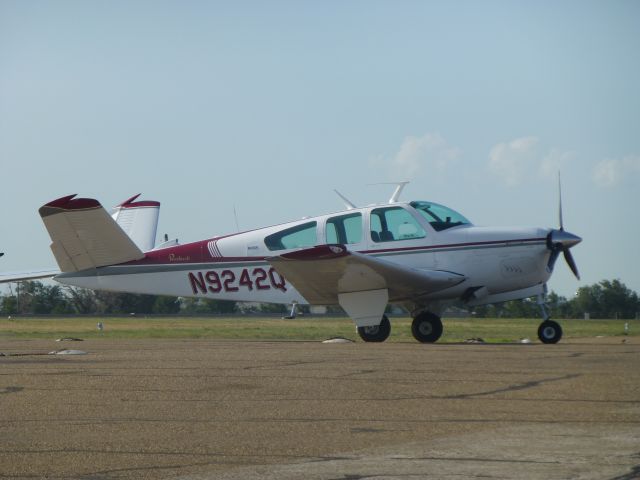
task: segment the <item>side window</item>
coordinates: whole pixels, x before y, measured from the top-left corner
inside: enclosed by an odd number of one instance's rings
[[[316,230],[317,222],[314,221],[289,228],[265,237],[264,242],[268,249],[272,251],[304,247],[311,247],[317,245],[317,241]]]
[[[362,231],[363,225],[361,212],[334,217],[328,219],[326,225],[326,242],[329,243],[352,244],[361,242],[362,238]]]
[[[372,210],[370,221],[371,239],[375,242],[385,242],[423,238],[427,235],[424,230],[412,215],[407,211],[400,207],[387,207]]]

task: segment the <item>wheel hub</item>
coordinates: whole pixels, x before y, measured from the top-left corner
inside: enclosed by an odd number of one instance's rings
[[[365,333],[371,335],[375,335],[377,334],[379,330],[379,326],[377,325],[373,326],[369,326],[365,327]]]
[[[425,336],[431,334],[433,330],[433,328],[430,322],[421,322],[418,328],[420,333]]]

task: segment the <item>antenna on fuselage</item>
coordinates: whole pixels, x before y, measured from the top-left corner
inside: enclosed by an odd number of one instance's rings
[[[407,184],[411,182],[407,181],[400,181],[398,182],[384,182],[369,184],[367,185],[396,185],[396,188],[388,201],[389,205],[397,202],[402,191]]]
[[[355,209],[358,207],[354,204],[337,190],[338,189],[334,189],[334,191],[343,201],[347,209],[348,210]]]
[[[403,181],[401,182],[397,182],[396,185],[397,185],[395,190],[388,202],[389,203],[396,203],[398,200],[401,193],[404,188],[409,182],[410,181]]]

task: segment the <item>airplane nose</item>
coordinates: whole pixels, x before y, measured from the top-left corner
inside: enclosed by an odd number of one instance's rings
[[[553,271],[554,264],[560,253],[562,253],[567,264],[579,281],[580,277],[576,264],[570,251],[571,248],[581,242],[583,238],[565,231],[562,227],[558,230],[554,229],[549,232],[547,239],[547,246],[551,253],[548,262],[547,267],[550,272]]]
[[[572,247],[576,245],[582,241],[582,238],[578,236],[563,230],[551,230],[549,237],[549,242],[550,246],[560,246],[564,250]]]

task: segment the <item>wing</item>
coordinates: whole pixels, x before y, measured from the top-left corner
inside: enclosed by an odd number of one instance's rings
[[[359,326],[378,324],[388,301],[396,302],[426,295],[459,284],[467,278],[463,275],[444,271],[415,269],[367,255],[349,251],[344,245],[324,245],[289,253],[276,257],[268,258],[269,263],[293,285],[310,304],[340,304]],[[359,322],[358,318],[367,318]]]

